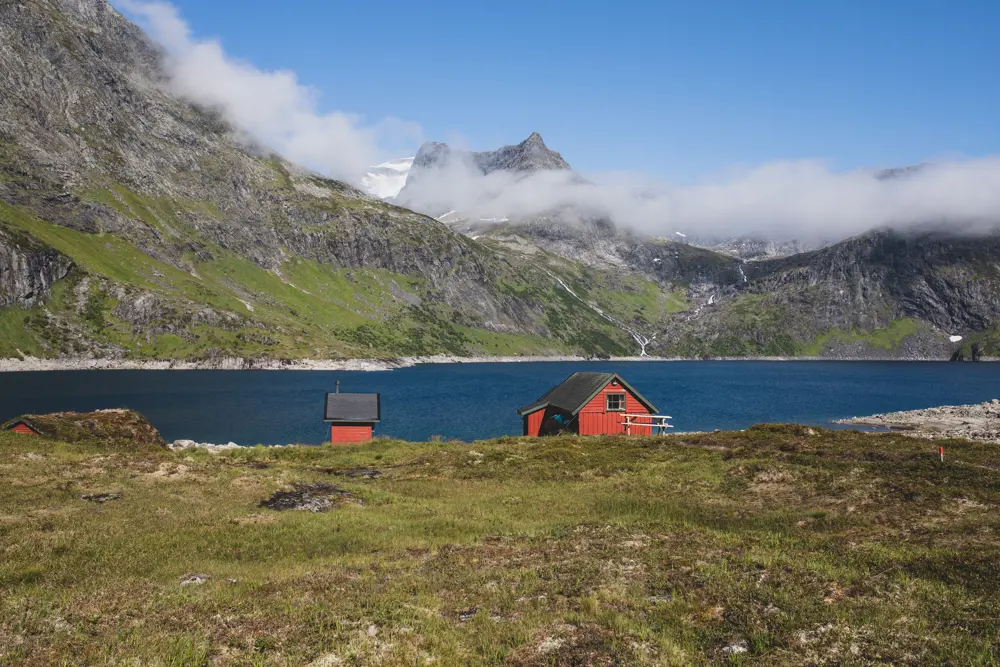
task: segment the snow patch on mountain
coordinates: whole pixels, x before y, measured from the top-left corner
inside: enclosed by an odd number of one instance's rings
[[[413,157],[391,160],[375,166],[363,177],[361,183],[364,190],[370,194],[382,199],[390,199],[396,197],[404,186],[414,161]]]

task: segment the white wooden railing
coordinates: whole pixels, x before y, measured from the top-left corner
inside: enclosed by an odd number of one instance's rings
[[[667,423],[671,416],[661,415],[637,414],[623,414],[624,420],[622,423],[625,428],[625,434],[631,434],[631,427],[636,426],[650,428],[653,435],[664,435],[675,426]],[[650,420],[648,421],[639,421],[641,420]]]

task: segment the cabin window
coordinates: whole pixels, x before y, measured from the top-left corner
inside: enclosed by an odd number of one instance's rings
[[[624,412],[626,409],[626,394],[622,393],[608,393],[606,396],[606,411],[611,412]]]

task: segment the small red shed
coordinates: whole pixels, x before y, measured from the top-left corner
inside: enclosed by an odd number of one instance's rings
[[[326,394],[325,411],[325,421],[331,422],[331,444],[343,444],[365,442],[372,440],[374,425],[380,421],[380,394],[358,394],[340,393],[338,381],[338,392]]]
[[[40,433],[23,420],[15,420],[5,425],[6,429],[19,434],[40,436]]]
[[[584,435],[602,435],[621,434],[650,435],[663,432],[672,427],[665,422],[671,417],[657,415],[657,408],[616,373],[577,372],[533,403],[518,410],[523,419],[523,433],[527,436],[547,435],[562,432],[569,432]]]

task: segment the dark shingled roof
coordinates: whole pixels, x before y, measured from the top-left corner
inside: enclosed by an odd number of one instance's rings
[[[380,394],[327,393],[324,421],[353,422],[380,422]]]
[[[572,375],[565,381],[551,390],[535,402],[525,406],[518,410],[518,414],[524,415],[551,406],[571,414],[575,415],[601,391],[606,385],[615,380],[653,413],[657,412],[656,408],[621,377],[616,373],[578,372]]]

